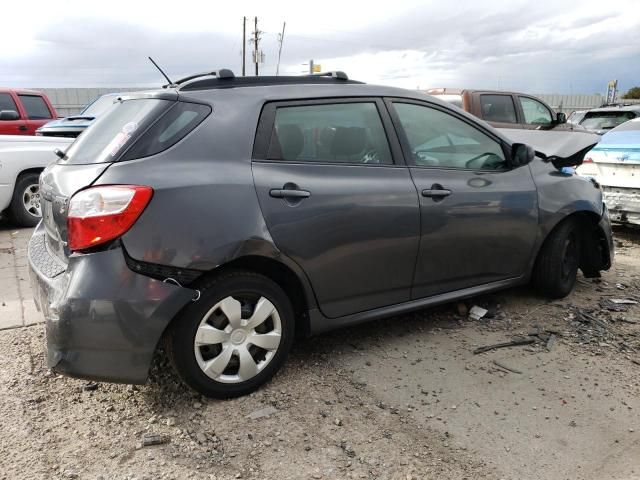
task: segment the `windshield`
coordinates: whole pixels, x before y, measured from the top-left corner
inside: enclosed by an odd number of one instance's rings
[[[598,112],[587,112],[584,117],[580,125],[587,129],[598,130],[612,129],[629,120],[635,118],[636,115],[630,111],[600,111]]]
[[[118,96],[114,95],[105,95],[100,97],[99,97],[91,103],[81,112],[80,116],[90,116],[95,117],[100,115],[110,106],[114,104],[117,100]]]
[[[111,162],[116,161],[119,155],[146,129],[148,125],[166,110],[172,104],[170,100],[148,99],[135,99],[124,101],[118,101],[73,143],[66,153],[67,159],[59,162],[66,164],[85,164]]]

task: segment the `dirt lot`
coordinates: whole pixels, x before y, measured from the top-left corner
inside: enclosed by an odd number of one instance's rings
[[[285,370],[263,389],[250,396],[232,401],[214,401],[200,398],[182,386],[159,355],[151,381],[143,387],[92,383],[53,375],[44,365],[42,324],[0,331],[0,478],[91,478],[96,479],[269,478],[518,479],[640,479],[640,305],[620,306],[604,300],[623,299],[640,300],[640,232],[617,229],[617,265],[598,282],[581,278],[575,292],[563,301],[545,302],[525,288],[467,301],[490,308],[486,318],[469,321],[462,305],[450,305],[327,334],[296,345]],[[532,344],[474,354],[474,348],[520,337],[536,340]],[[144,440],[165,442],[159,445],[143,446]]]

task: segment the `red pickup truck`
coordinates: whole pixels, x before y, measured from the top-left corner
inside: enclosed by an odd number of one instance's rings
[[[49,122],[53,119],[57,118],[57,112],[45,94],[32,90],[0,88],[0,135],[35,135],[36,129]]]

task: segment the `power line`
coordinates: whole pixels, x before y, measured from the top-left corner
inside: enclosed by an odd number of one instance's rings
[[[278,58],[276,70],[276,76],[280,75],[279,74],[279,70],[281,55],[284,38],[286,23],[287,22],[283,22],[283,27],[281,35],[280,33],[278,39],[279,43]]]

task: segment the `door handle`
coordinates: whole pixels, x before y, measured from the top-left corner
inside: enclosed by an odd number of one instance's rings
[[[27,131],[28,129],[28,127],[24,125],[20,125],[18,128],[18,130],[23,131]]]
[[[422,190],[422,196],[437,199],[443,198],[448,196],[451,195],[452,191],[447,189],[424,189],[426,190]]]
[[[269,195],[274,198],[292,198],[301,199],[310,197],[311,195],[309,191],[302,190],[288,189],[272,189],[269,191]]]

